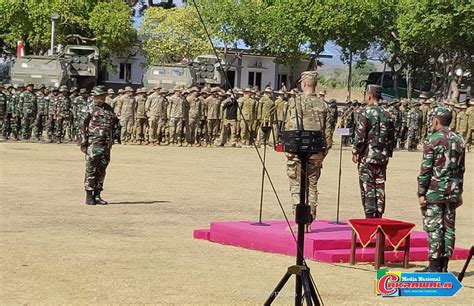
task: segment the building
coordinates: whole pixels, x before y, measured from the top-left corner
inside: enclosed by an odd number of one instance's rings
[[[227,76],[230,84],[226,84],[226,87],[235,87],[244,88],[248,86],[252,87],[256,86],[262,91],[267,85],[275,89],[280,89],[282,82],[288,88],[296,81],[301,72],[310,69],[310,59],[303,60],[293,68],[287,65],[277,64],[277,57],[254,54],[246,50],[237,52],[228,52],[226,55],[226,62],[230,66],[227,71]],[[126,86],[131,86],[135,88],[142,86],[142,79],[146,69],[147,61],[145,54],[141,51],[135,53],[135,55],[127,57],[112,57],[112,62],[116,69],[105,72],[103,77],[104,83],[108,88],[122,88]]]

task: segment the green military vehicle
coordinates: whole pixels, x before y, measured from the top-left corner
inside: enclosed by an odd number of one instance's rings
[[[219,86],[223,85],[224,78],[219,63],[219,59],[212,55],[201,55],[196,57],[193,61],[187,63],[165,64],[149,65],[143,77],[143,86],[149,89],[151,89],[157,86],[170,90],[177,86],[184,86],[188,88],[192,86],[202,86],[206,85],[213,86]]]
[[[47,86],[53,86],[58,87],[62,85],[72,86],[91,89],[97,83],[99,51],[97,47],[93,46],[77,45],[67,45],[62,53],[51,56],[37,56],[31,55],[22,57],[17,59],[11,69],[11,81],[13,85],[24,84],[31,82],[35,85],[45,84]]]

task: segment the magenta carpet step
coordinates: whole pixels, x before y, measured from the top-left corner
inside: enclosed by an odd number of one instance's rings
[[[276,220],[274,221],[264,221],[265,226],[255,225],[255,221],[240,221],[212,222],[209,229],[196,229],[193,234],[194,238],[222,244],[273,253],[296,256],[296,244],[285,220]],[[351,227],[345,222],[337,224],[324,220],[318,220],[312,224],[312,232],[305,235],[305,258],[325,262],[349,262],[349,256],[351,241]],[[427,261],[427,234],[422,231],[412,231],[411,236],[410,261]],[[374,261],[374,248],[359,248],[356,253],[356,261]],[[399,251],[386,252],[386,262],[403,262],[403,252]],[[466,259],[469,253],[468,249],[455,248],[453,259]],[[296,227],[293,221],[291,226]]]

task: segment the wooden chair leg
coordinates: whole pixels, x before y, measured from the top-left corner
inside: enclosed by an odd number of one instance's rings
[[[409,266],[409,262],[410,244],[410,235],[408,235],[405,239],[404,254],[404,259],[403,266],[406,270]]]
[[[374,266],[375,270],[378,270],[379,269],[381,265],[382,255],[384,251],[383,250],[383,244],[382,246],[383,238],[383,233],[379,228],[376,235],[376,242],[375,259]]]
[[[356,252],[356,233],[353,229],[352,231],[351,247],[350,254],[350,265],[355,265],[356,260],[355,256]]]

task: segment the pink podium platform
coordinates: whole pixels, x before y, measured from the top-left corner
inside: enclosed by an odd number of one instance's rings
[[[275,221],[264,221],[268,226],[251,225],[256,221],[238,221],[212,222],[209,229],[196,229],[193,234],[194,239],[201,239],[217,243],[272,253],[296,256],[296,244],[284,219]],[[304,252],[305,258],[321,262],[336,263],[349,263],[351,240],[351,227],[345,222],[334,224],[324,220],[318,220],[312,224],[312,232],[305,235],[305,248]],[[410,241],[410,261],[428,261],[427,236],[424,231],[412,231]],[[361,262],[374,262],[375,248],[358,248],[356,252],[356,261]],[[385,262],[403,262],[403,251],[385,251]],[[453,255],[452,260],[466,259],[469,254],[469,249],[456,248]],[[296,224],[292,222],[292,226]]]

